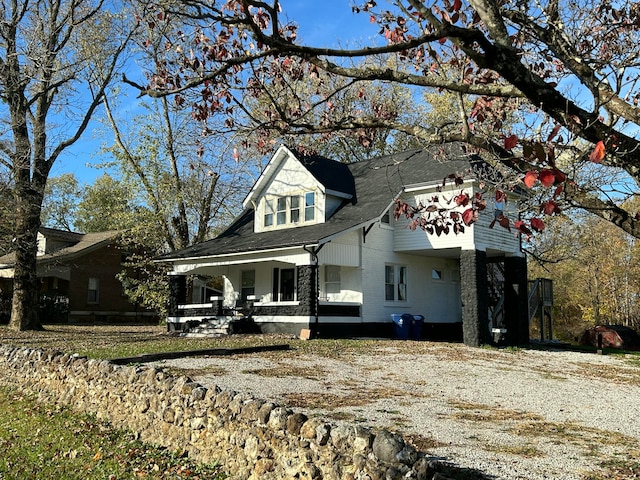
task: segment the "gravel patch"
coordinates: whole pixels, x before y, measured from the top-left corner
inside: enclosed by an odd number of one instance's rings
[[[368,354],[334,354],[327,356],[293,351],[219,357],[185,358],[155,362],[154,366],[185,374],[205,386],[252,393],[256,397],[286,405],[305,414],[322,416],[334,424],[349,423],[399,432],[422,450],[451,464],[481,472],[489,479],[541,479],[638,478],[625,475],[627,464],[640,457],[640,366],[638,357],[520,349],[478,349],[455,344],[423,342],[381,342]]]

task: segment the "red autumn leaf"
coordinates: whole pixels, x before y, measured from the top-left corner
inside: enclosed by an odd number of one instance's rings
[[[555,213],[557,214],[561,213],[561,210],[557,203],[551,200],[548,200],[548,201],[542,204],[541,207],[541,212],[544,212],[545,215],[551,215]]]
[[[564,186],[561,184],[556,187],[556,188],[553,195],[553,198],[557,198],[560,194],[561,195],[564,189]]]
[[[453,9],[456,12],[460,10],[462,6],[462,1],[460,0],[454,0]]]
[[[605,146],[603,142],[604,141],[599,141],[590,155],[589,160],[592,162],[597,163],[601,163],[605,156]]]
[[[510,222],[508,218],[504,216],[501,216],[499,219],[499,225],[504,228],[508,230],[509,232],[511,231],[510,226]]]
[[[556,179],[554,170],[548,169],[542,169],[539,173],[538,179],[539,179],[543,186],[548,187],[549,187],[554,184]]]
[[[511,136],[505,138],[504,143],[504,147],[506,150],[510,150],[514,148],[518,143],[518,138],[517,136],[512,134]]]
[[[545,227],[544,223],[541,219],[537,218],[533,218],[531,221],[531,226],[534,231],[539,232],[543,231]]]
[[[533,233],[532,232],[527,226],[524,221],[521,220],[514,222],[514,226],[517,230],[526,235],[529,236]]]
[[[548,137],[547,141],[550,142],[554,139],[559,132],[563,125],[557,124],[550,133]]]
[[[563,183],[565,182],[567,178],[565,174],[561,171],[557,169],[554,169],[555,180],[555,184]]]
[[[467,193],[461,193],[460,194],[455,196],[454,200],[458,206],[467,206],[469,203],[470,199]]]
[[[477,219],[477,213],[471,208],[469,208],[462,213],[462,219],[464,224],[468,226],[474,223]]]
[[[538,172],[531,170],[526,173],[524,178],[523,180],[525,184],[528,188],[532,188],[538,178]]]

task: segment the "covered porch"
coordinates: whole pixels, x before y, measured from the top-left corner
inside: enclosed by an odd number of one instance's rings
[[[167,322],[169,331],[185,331],[202,322],[214,320],[222,324],[236,324],[242,329],[251,328],[263,333],[281,333],[297,335],[304,329],[309,329],[313,335],[327,336],[335,334],[334,329],[344,330],[347,325],[362,323],[361,273],[359,268],[347,265],[322,265],[318,259],[318,248],[305,247],[261,254],[254,252],[249,254],[207,258],[192,262],[174,263],[174,268],[169,277],[170,301]],[[222,293],[205,298],[188,285],[192,275],[217,279]]]

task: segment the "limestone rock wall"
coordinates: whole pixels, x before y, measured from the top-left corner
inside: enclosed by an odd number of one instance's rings
[[[388,479],[442,479],[441,466],[405,443],[399,435],[386,431],[374,431],[358,426],[336,426],[317,418],[311,418],[282,406],[260,400],[250,395],[204,387],[183,376],[178,377],[148,366],[120,366],[113,363],[56,352],[0,345],[0,382],[37,395],[42,399],[63,404],[80,411],[90,412],[116,426],[136,432],[142,440],[176,450],[187,450],[190,457],[203,462],[220,462],[232,479]]]

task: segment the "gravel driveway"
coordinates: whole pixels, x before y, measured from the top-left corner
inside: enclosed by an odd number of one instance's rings
[[[526,349],[478,349],[448,343],[381,341],[367,354],[335,352],[328,356],[291,351],[217,357],[187,358],[157,362],[155,366],[186,374],[206,387],[214,385],[290,406],[309,415],[320,415],[333,424],[345,422],[398,431],[422,450],[449,463],[481,473],[489,479],[580,479],[637,478],[640,473],[640,357]]]

